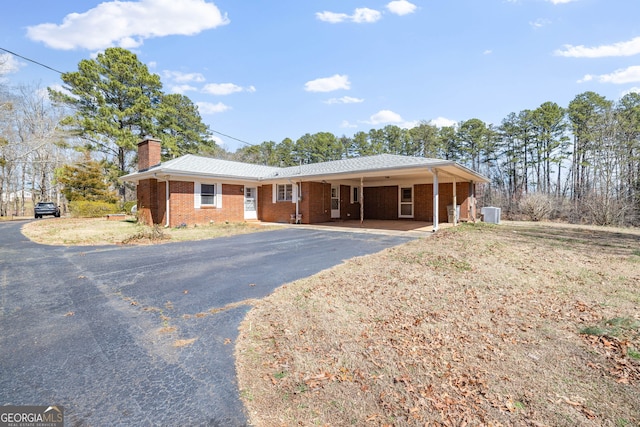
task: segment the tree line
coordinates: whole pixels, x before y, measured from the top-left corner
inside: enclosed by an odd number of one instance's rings
[[[554,102],[546,102],[534,109],[511,113],[498,124],[488,124],[477,118],[462,121],[451,126],[438,127],[424,121],[409,130],[393,125],[340,137],[327,132],[304,135],[295,141],[288,138],[279,143],[269,141],[237,150],[232,156],[237,160],[276,166],[288,166],[384,153],[442,159],[455,161],[489,177],[491,182],[482,194],[484,204],[501,206],[507,215],[527,215],[536,219],[545,216],[577,222],[586,221],[601,224],[640,224],[640,93],[630,93],[613,102],[594,92],[586,92],[576,96],[565,108]]]
[[[438,127],[424,120],[410,130],[391,125],[348,136],[322,132],[303,135],[296,140],[286,138],[280,142],[268,141],[229,152],[216,145],[195,104],[185,95],[163,93],[160,77],[150,72],[131,51],[120,48],[109,48],[95,58],[81,61],[77,71],[62,74],[63,89],[20,88],[11,90],[0,86],[0,215],[6,215],[9,210],[19,211],[20,199],[24,210],[25,192],[31,191],[35,199],[64,200],[63,189],[73,187],[71,180],[92,170],[124,201],[135,198],[134,191],[117,180],[120,176],[135,170],[137,143],[147,134],[163,140],[163,160],[189,153],[275,166],[289,166],[385,153],[453,160],[487,176],[491,181],[480,193],[482,204],[501,206],[506,215],[525,215],[537,220],[546,216],[575,222],[586,221],[601,224],[640,224],[640,93],[630,93],[615,102],[593,92],[580,93],[565,108],[553,102],[546,102],[534,109],[511,113],[496,125],[473,117],[450,126]],[[83,177],[82,182],[96,182]]]

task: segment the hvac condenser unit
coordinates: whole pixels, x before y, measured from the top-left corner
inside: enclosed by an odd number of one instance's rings
[[[497,207],[484,207],[481,209],[481,213],[483,216],[483,221],[487,223],[500,224],[501,208]]]

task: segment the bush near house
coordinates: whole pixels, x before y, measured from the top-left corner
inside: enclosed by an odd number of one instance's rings
[[[93,201],[77,200],[69,203],[69,209],[73,217],[80,217],[91,218],[104,216],[110,214],[119,213],[120,209],[116,203],[112,203],[100,201]]]

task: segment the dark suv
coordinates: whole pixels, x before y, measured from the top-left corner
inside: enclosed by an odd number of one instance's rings
[[[34,214],[35,218],[41,218],[45,215],[52,215],[55,217],[60,217],[60,211],[59,207],[52,202],[40,202],[35,205]]]

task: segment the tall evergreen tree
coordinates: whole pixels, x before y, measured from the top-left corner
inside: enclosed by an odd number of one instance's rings
[[[85,149],[106,154],[108,160],[116,165],[121,175],[129,172],[133,165],[137,143],[146,135],[164,138],[164,157],[173,157],[182,154],[215,149],[215,144],[210,140],[208,130],[202,122],[197,110],[188,98],[181,95],[164,95],[159,75],[150,73],[146,65],[140,62],[135,54],[123,48],[108,48],[94,59],[80,61],[77,71],[63,74],[64,90],[60,91],[49,89],[51,99],[70,108],[74,113],[62,121],[62,125],[81,139]],[[125,196],[125,188],[123,184],[120,188],[121,197]]]
[[[218,148],[211,138],[210,132],[202,120],[197,107],[188,97],[180,94],[168,94],[161,97],[157,112],[157,129],[156,134],[162,141],[163,157],[169,159],[181,156],[185,154],[214,154]]]

